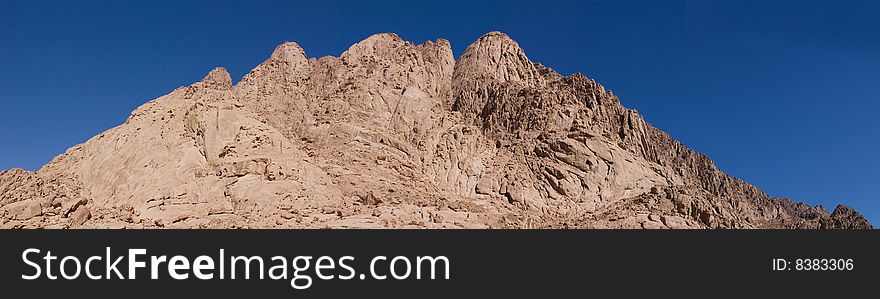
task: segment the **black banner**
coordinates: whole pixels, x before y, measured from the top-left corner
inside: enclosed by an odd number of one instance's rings
[[[468,298],[536,297],[541,298],[584,298],[602,294],[625,298],[643,294],[665,297],[708,297],[737,295],[762,298],[771,294],[796,295],[837,294],[875,294],[871,287],[879,276],[880,231],[741,230],[729,231],[558,230],[129,230],[31,231],[1,230],[2,287],[7,294],[42,297],[67,296],[73,298],[198,298],[265,297]],[[134,269],[134,279],[129,279],[131,261],[144,263]],[[108,268],[107,261],[119,260],[115,267]],[[299,288],[291,286],[294,277]],[[233,257],[248,258],[231,261]]]

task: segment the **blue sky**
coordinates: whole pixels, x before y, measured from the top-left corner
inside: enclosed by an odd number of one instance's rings
[[[518,41],[532,59],[565,74],[581,72],[613,90],[627,107],[638,109],[648,121],[694,149],[707,154],[723,171],[757,185],[772,196],[789,198],[833,209],[838,202],[855,207],[877,226],[880,213],[880,125],[876,118],[880,113],[880,6],[877,1],[711,1],[507,2],[402,1],[290,2],[254,1],[210,2],[47,1],[27,2],[0,0],[0,163],[0,170],[15,167],[35,170],[66,149],[124,121],[132,109],[175,88],[197,81],[214,66],[226,66],[235,82],[267,57],[275,46],[285,40],[299,42],[310,56],[338,55],[354,43],[376,32],[396,32],[403,38],[417,43],[442,37],[450,41],[457,56],[483,33],[499,29]]]

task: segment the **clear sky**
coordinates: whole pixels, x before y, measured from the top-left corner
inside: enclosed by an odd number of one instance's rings
[[[442,37],[450,41],[457,56],[483,33],[499,29],[518,41],[530,58],[565,74],[581,72],[613,90],[627,107],[638,109],[648,121],[694,149],[707,154],[723,171],[757,185],[773,197],[786,197],[833,209],[836,203],[845,203],[864,213],[874,225],[880,224],[880,77],[880,5],[878,1],[709,1],[483,2],[419,1],[273,2],[267,1],[203,2],[55,1],[21,2],[0,1],[0,170],[15,167],[35,170],[66,149],[124,121],[132,109],[175,88],[197,81],[215,66],[226,66],[235,81],[266,59],[276,45],[286,40],[298,42],[310,56],[338,55],[354,43],[376,32],[394,32],[415,43]]]

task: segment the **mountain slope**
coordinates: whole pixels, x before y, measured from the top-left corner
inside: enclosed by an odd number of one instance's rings
[[[464,228],[495,227],[696,228],[872,228],[857,211],[841,205],[833,212],[784,199],[770,198],[753,186],[723,173],[704,155],[696,153],[646,122],[635,110],[625,109],[615,95],[584,75],[563,76],[530,60],[516,42],[503,33],[491,32],[478,39],[455,61],[449,43],[442,39],[415,45],[388,33],[372,35],[336,57],[308,58],[300,46],[289,41],[278,46],[270,57],[233,86],[227,72],[218,67],[200,81],[142,105],[120,125],[68,150],[34,173],[16,169],[0,172],[0,217],[3,227],[441,227]]]

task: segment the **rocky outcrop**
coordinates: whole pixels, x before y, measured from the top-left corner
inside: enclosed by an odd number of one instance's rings
[[[68,150],[35,173],[16,169],[0,172],[0,214],[3,227],[368,227],[526,228],[545,227],[633,228],[872,228],[858,212],[841,205],[833,212],[784,199],[770,198],[754,186],[720,172],[706,156],[692,151],[646,121],[598,83],[582,75],[563,76],[529,59],[517,43],[503,33],[492,32],[475,41],[456,62],[448,42],[441,39],[416,45],[390,33],[377,34],[355,44],[338,57],[309,58],[297,43],[285,42],[235,85],[223,67],[214,69],[200,81],[137,107],[126,122]]]
[[[62,224],[53,225],[52,222],[60,222],[76,211],[85,209],[88,200],[81,195],[82,186],[76,176],[69,174],[47,175],[26,171],[19,168],[0,172],[0,223],[7,227],[66,227]]]

